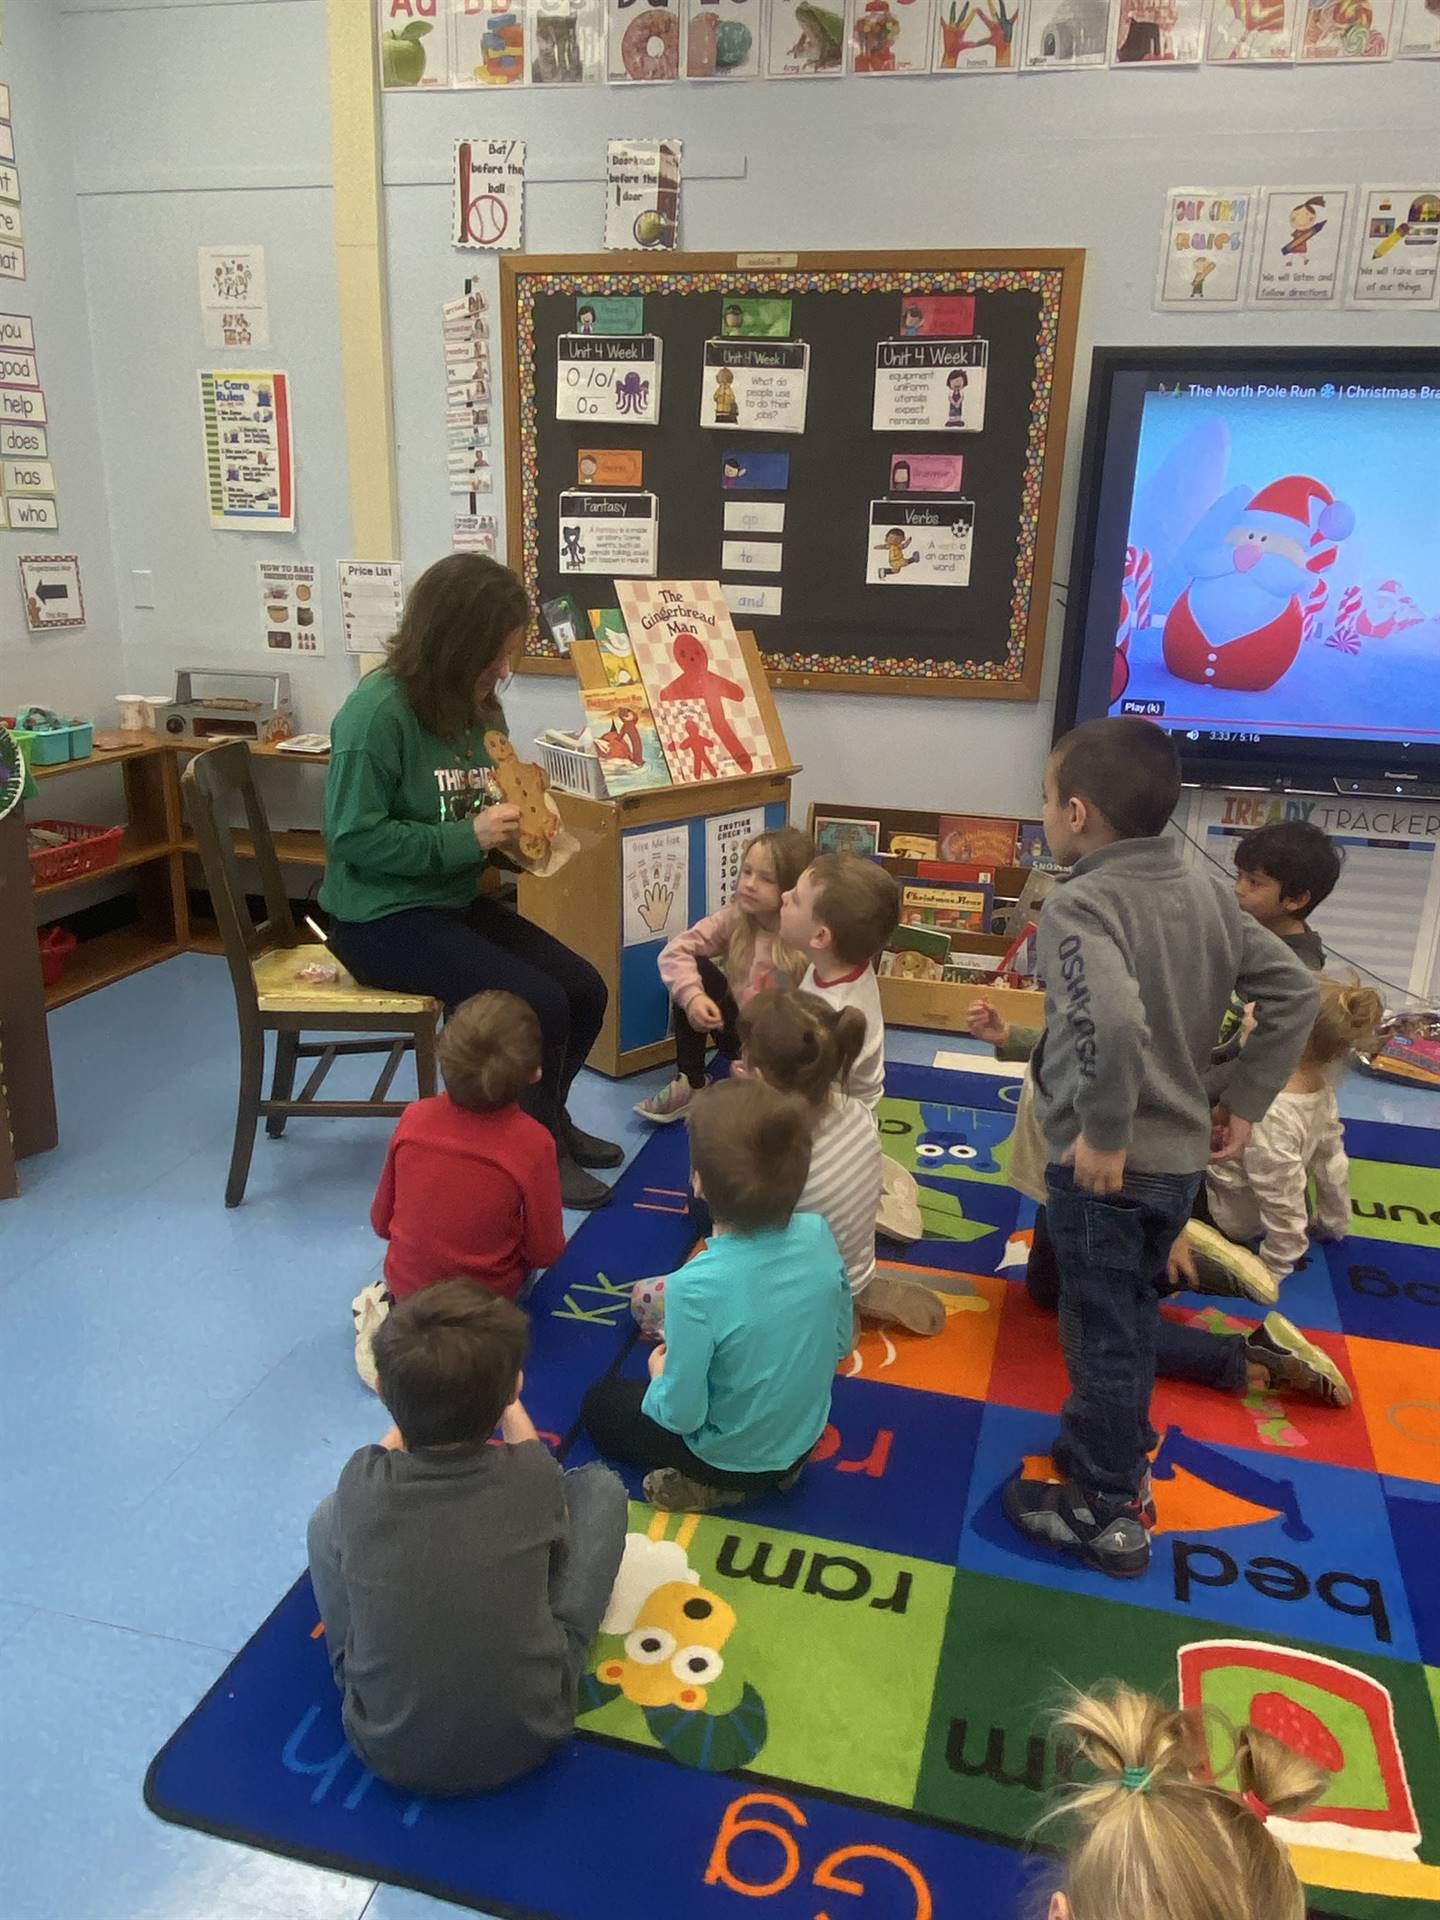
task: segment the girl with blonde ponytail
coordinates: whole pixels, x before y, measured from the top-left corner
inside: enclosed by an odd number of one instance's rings
[[[1212,1164],[1206,1175],[1206,1193],[1214,1226],[1231,1241],[1242,1242],[1264,1234],[1258,1255],[1278,1283],[1306,1256],[1311,1219],[1307,1203],[1307,1182],[1315,1183],[1314,1232],[1322,1240],[1340,1239],[1350,1232],[1349,1165],[1344,1146],[1334,1083],[1354,1052],[1372,1047],[1384,1007],[1373,989],[1322,977],[1318,982],[1318,1013],[1302,1060],[1263,1118],[1255,1124],[1249,1143],[1235,1160]]]
[[[1211,1780],[1203,1718],[1171,1708],[1120,1683],[1104,1694],[1075,1695],[1055,1718],[1056,1733],[1089,1777],[1067,1789],[1061,1803],[1041,1825],[1064,1820],[1072,1835],[1061,1888],[1052,1895],[1047,1920],[1305,1920],[1305,1894],[1282,1842],[1267,1828],[1272,1816],[1294,1815],[1321,1798],[1330,1774],[1257,1728],[1223,1725],[1232,1742],[1233,1764],[1223,1775],[1235,1788],[1224,1789]]]

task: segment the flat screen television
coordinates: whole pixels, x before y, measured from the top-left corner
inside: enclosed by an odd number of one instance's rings
[[[1175,736],[1187,782],[1393,793],[1440,786],[1440,347],[1100,348],[1094,354],[1057,709],[1057,733],[1098,714],[1134,713],[1151,718]]]

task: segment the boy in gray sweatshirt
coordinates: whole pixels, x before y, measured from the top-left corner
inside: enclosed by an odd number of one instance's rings
[[[1158,1442],[1149,1422],[1158,1313],[1169,1250],[1188,1218],[1204,1166],[1239,1152],[1298,1061],[1314,1019],[1315,987],[1305,967],[1202,871],[1185,869],[1177,845],[1162,838],[1181,791],[1178,761],[1168,735],[1145,720],[1120,716],[1088,722],[1059,741],[1045,768],[1043,817],[1050,848],[1073,871],[1048,898],[1040,921],[1038,965],[1046,984],[1046,1029],[1032,1062],[1038,1118],[1047,1143],[1047,1214],[1060,1272],[1059,1331],[1071,1384],[1053,1457],[1064,1483],[1015,1476],[1004,1488],[1004,1511],[1027,1538],[1120,1577],[1140,1575],[1149,1562],[1147,1456]],[[1255,1005],[1256,1027],[1228,1082],[1224,1105],[1212,1111],[1203,1080],[1221,1018],[1234,989]]]

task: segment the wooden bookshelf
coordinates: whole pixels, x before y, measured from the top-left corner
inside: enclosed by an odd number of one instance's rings
[[[76,773],[119,768],[126,807],[125,837],[119,859],[104,869],[32,888],[36,923],[41,926],[63,915],[65,895],[114,875],[131,875],[138,909],[137,923],[81,943],[70,956],[60,981],[44,994],[48,1010],[185,951],[221,952],[219,937],[213,923],[190,920],[186,861],[197,855],[197,844],[184,816],[180,772],[183,760],[217,742],[143,732],[121,749],[92,752],[86,759],[32,768],[37,781],[48,783]],[[287,830],[273,836],[281,862],[316,869],[324,866],[324,839],[318,831]],[[325,767],[329,756],[284,754],[274,746],[250,746],[259,759]],[[58,794],[31,805],[36,817],[59,816]],[[253,842],[246,832],[235,830],[235,845],[242,859],[253,856]]]

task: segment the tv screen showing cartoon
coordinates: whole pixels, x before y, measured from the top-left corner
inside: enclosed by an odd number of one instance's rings
[[[1440,771],[1440,355],[1425,348],[1361,354],[1331,349],[1273,353],[1101,350],[1097,356],[1070,595],[1060,717],[1066,724],[1102,713],[1142,715],[1176,735],[1190,773],[1221,763],[1274,778],[1287,772],[1396,767]]]

